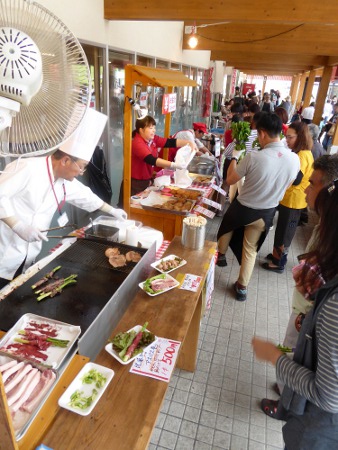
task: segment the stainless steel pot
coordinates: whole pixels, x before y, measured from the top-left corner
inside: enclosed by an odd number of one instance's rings
[[[188,168],[189,172],[194,173],[206,175],[214,175],[215,165],[214,161],[208,160],[206,158],[202,158],[197,156],[195,156],[192,160],[188,166]]]

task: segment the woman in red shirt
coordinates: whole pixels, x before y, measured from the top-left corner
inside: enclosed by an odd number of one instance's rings
[[[155,134],[156,128],[156,121],[150,116],[146,116],[144,119],[137,119],[135,129],[132,135],[131,177],[131,195],[134,195],[146,189],[151,183],[153,176],[153,167],[169,168],[174,169],[186,169],[175,162],[171,162],[158,157],[158,148],[164,148],[181,147],[186,145],[190,146],[192,151],[197,151],[196,144],[188,140],[161,137]]]

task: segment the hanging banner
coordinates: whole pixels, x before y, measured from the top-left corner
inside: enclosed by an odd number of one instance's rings
[[[243,83],[242,94],[245,95],[250,93],[251,92],[255,91],[255,84],[247,83]]]
[[[237,69],[233,69],[232,74],[231,82],[230,93],[230,97],[232,97],[235,93],[235,88],[237,83],[237,79],[239,75],[240,71]]]
[[[211,103],[211,87],[212,79],[214,68],[211,68],[204,71],[203,84],[202,100],[203,110],[203,117],[209,117],[210,115]]]
[[[171,93],[169,94],[165,94],[163,95],[162,110],[162,114],[165,114],[170,113],[176,110],[177,98],[177,97],[176,93]]]

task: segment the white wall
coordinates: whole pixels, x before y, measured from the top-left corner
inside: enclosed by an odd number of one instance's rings
[[[132,51],[147,55],[203,68],[209,68],[210,51],[182,51],[183,22],[156,21],[152,22],[138,21],[108,21],[103,19],[103,12],[104,4],[103,0],[38,0],[38,3],[48,9],[61,19],[65,24],[79,39],[95,44],[103,44],[118,49]]]

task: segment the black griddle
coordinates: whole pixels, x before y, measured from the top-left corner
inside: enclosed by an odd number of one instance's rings
[[[76,325],[81,326],[81,335],[85,332],[128,275],[136,264],[130,263],[123,267],[115,269],[110,265],[104,253],[108,247],[119,247],[120,253],[124,254],[131,250],[137,251],[142,255],[148,250],[111,242],[83,239],[75,242],[74,244],[0,302],[0,329],[7,332],[24,314],[30,313]],[[59,277],[66,277],[74,273],[78,275],[76,284],[65,288],[60,295],[38,302],[31,286],[59,264],[62,268],[54,274]]]

